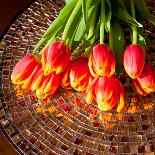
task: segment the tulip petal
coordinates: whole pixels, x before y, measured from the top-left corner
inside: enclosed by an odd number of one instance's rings
[[[70,80],[70,73],[71,65],[71,61],[68,66],[62,75],[62,79],[61,86],[66,89],[71,89]]]
[[[116,61],[113,51],[104,44],[99,44],[95,46],[94,45],[93,50],[90,54],[88,63],[89,69],[93,77],[105,76],[109,76],[108,77],[114,74],[115,70]]]
[[[98,77],[100,76],[96,73],[98,72],[94,66],[92,60],[92,53],[90,53],[89,59],[88,63],[89,69],[90,72],[93,77]]]
[[[45,48],[45,51],[42,56],[42,59],[41,60],[44,71],[44,74],[45,76],[55,71],[57,75],[58,74],[59,74],[64,71],[68,64],[70,60],[71,52],[68,46],[64,44],[65,43],[59,41],[55,41],[54,43],[50,45],[46,50]]]
[[[76,59],[72,61],[72,65],[71,66],[69,75],[71,87],[72,86],[75,90],[80,91],[85,91],[88,87],[88,83],[89,85],[91,75],[90,74],[88,66],[88,59],[85,57],[80,57],[76,58]]]
[[[99,83],[99,87],[97,92],[96,101],[98,104],[100,108],[101,109],[105,111],[110,110],[115,106],[118,101],[119,97],[119,91],[117,91],[118,87],[118,85],[116,79],[112,77],[108,78],[109,77],[101,77],[99,81],[102,81]]]
[[[60,74],[53,73],[49,75],[48,74],[49,78],[47,78],[46,85],[44,87],[44,93],[50,95],[48,94],[53,94],[58,88],[60,86],[61,76]]]
[[[47,96],[41,88],[39,88],[38,90],[37,88],[36,95],[39,99],[43,99],[43,98],[47,97]]]
[[[147,91],[146,93],[145,91],[141,86],[138,80],[136,79],[134,79],[133,82],[135,88],[140,95],[145,96],[147,95]]]
[[[25,56],[19,60],[13,69],[11,76],[12,83],[17,84],[22,84],[24,83],[24,79],[25,81],[32,73],[36,65],[40,64],[39,58],[38,57],[31,54],[29,54]]]
[[[39,89],[42,85],[44,81],[45,77],[43,73],[43,69],[41,67],[39,71],[38,69],[38,71],[33,79],[31,86],[31,90],[33,91]]]
[[[24,79],[24,84],[22,85],[22,89],[30,89],[31,87],[31,85],[33,81],[33,79],[38,71],[41,67],[41,65],[37,65],[37,67],[36,65],[31,75],[25,80]]]
[[[121,83],[120,82],[121,81],[117,81],[119,82],[120,93],[120,96],[117,108],[117,112],[120,112],[124,107],[124,89]]]
[[[96,99],[96,92],[95,94],[96,87],[98,87],[97,83],[98,85],[98,78],[95,78],[91,83],[88,88],[86,96],[86,101],[89,105],[93,100],[95,97]]]
[[[133,79],[138,78],[140,75],[143,69],[145,61],[145,52],[144,48],[137,44],[133,44],[129,46],[125,49],[125,50],[123,58],[123,62],[125,70],[129,76]]]
[[[154,86],[155,82],[155,78],[154,73],[155,75],[155,70],[151,65],[147,64],[145,64],[145,65],[142,72],[138,78],[136,79],[138,80],[140,84],[144,91],[145,90],[149,95],[149,93],[154,92],[155,84]]]
[[[124,105],[124,90],[122,84],[113,76],[109,77],[105,76],[103,77],[101,77],[93,79],[93,80],[88,88],[86,98],[86,102],[89,104],[95,99],[98,105],[98,108],[103,111],[107,111],[110,110],[118,103],[117,111],[119,112],[123,109]]]

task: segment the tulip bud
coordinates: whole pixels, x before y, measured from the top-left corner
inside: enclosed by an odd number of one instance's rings
[[[135,80],[133,81],[134,83],[135,89],[136,87],[137,92],[143,96],[147,95],[145,94],[150,94],[150,93],[155,91],[155,70],[151,65],[147,64],[145,64],[145,65],[142,72],[139,77]]]
[[[42,66],[37,72],[35,75],[31,84],[31,90],[34,91],[38,90],[42,85],[45,79],[44,73],[42,72],[44,72]]]
[[[49,95],[54,93],[58,88],[60,86],[61,80],[61,75],[59,74],[54,73],[56,72],[52,72],[52,73],[46,76],[42,76],[42,78],[39,78],[38,83],[33,85],[37,85],[38,89],[37,88],[36,93],[37,97],[41,99],[42,98],[44,98]],[[37,78],[36,79],[37,81]]]
[[[71,61],[65,70],[62,74],[62,80],[61,84],[63,88],[67,89],[71,89],[70,80],[70,70],[72,65],[72,61]]]
[[[95,46],[94,45],[92,52],[90,53],[88,65],[89,67],[89,69],[93,77],[105,76],[109,76],[108,77],[114,74],[115,70],[116,60],[114,54],[110,48],[109,48],[104,44],[99,44]]]
[[[41,68],[42,68],[40,64],[38,65],[36,65],[31,75],[26,79],[25,80],[22,86],[22,89],[31,89],[31,86],[35,76],[40,69]]]
[[[37,56],[31,55],[33,54],[29,54],[25,56],[19,60],[13,69],[11,76],[12,83],[15,84],[24,84],[25,80],[30,77],[30,76],[34,70],[37,65],[40,65],[40,61]]]
[[[62,87],[66,88],[70,88],[70,86],[73,88],[78,91],[85,91],[88,87],[88,86],[92,79],[92,77],[89,71],[88,64],[88,59],[85,57],[79,57],[77,58],[71,62],[64,73],[63,72],[62,79]]]
[[[56,41],[47,48],[45,50],[42,56],[42,59],[41,60],[44,71],[44,74],[45,76],[55,71],[56,73],[57,74],[58,74],[64,71],[68,64],[70,60],[71,52],[70,48],[62,42],[58,41]]]
[[[118,80],[113,76],[109,77],[103,76],[105,77],[96,78],[93,80],[88,89],[86,97],[86,102],[89,103],[93,101],[94,100],[96,101],[100,110],[105,111],[111,110],[118,102],[117,111],[118,112],[119,112],[123,109],[124,105],[124,90],[122,85],[119,80]]]
[[[142,87],[137,79],[133,79],[133,84],[135,88],[140,95],[145,96],[147,95],[147,91],[146,93],[145,91]]]
[[[134,79],[140,76],[141,73],[143,69],[145,61],[145,52],[144,48],[137,44],[133,44],[129,46],[125,49],[123,60],[123,62],[125,70],[129,76],[133,79]]]

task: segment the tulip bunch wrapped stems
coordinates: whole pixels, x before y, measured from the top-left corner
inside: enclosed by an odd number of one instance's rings
[[[55,92],[59,87],[63,87],[65,89],[73,89],[77,91],[82,91],[86,92],[86,102],[89,104],[96,104],[101,111],[107,111],[116,108],[117,112],[123,111],[124,105],[124,88],[119,78],[121,73],[125,71],[133,81],[135,88],[140,95],[145,96],[155,91],[155,69],[149,64],[145,62],[145,52],[146,43],[145,38],[142,33],[143,27],[143,23],[142,18],[155,25],[155,18],[151,16],[146,3],[145,0],[129,0],[125,1],[119,0],[99,0],[95,1],[89,0],[66,0],[66,4],[58,16],[52,23],[36,46],[32,54],[28,54],[19,60],[12,72],[11,78],[13,84],[17,85],[22,89],[27,89],[33,91],[35,91],[38,98],[42,99]],[[124,32],[126,28],[131,34],[129,43],[126,43]]]

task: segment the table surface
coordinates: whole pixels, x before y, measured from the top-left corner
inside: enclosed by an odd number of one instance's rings
[[[20,10],[22,10],[29,5],[32,0],[3,0],[1,1],[0,10],[0,36],[2,36],[5,32],[14,18],[16,18],[14,17],[22,11]],[[0,155],[18,155],[18,153],[8,141],[1,131],[0,132]]]

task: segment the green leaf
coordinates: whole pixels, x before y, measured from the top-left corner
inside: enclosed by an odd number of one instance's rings
[[[68,18],[69,18],[71,13],[75,6],[78,0],[72,0],[71,2],[62,9],[58,16],[52,23],[46,31],[42,38],[41,39],[36,46],[34,50],[34,52],[36,51],[45,43],[55,34],[60,27],[63,27],[64,28],[67,22]]]
[[[154,25],[155,25],[155,18],[152,16],[151,15],[146,4],[145,0],[134,0],[134,2],[136,6],[136,7],[139,11],[143,17],[145,17],[148,21]]]
[[[71,2],[73,0],[65,0],[66,5],[67,4]]]
[[[39,53],[41,56],[42,54],[47,47],[51,45],[49,44],[52,44],[56,39],[59,34],[63,32],[63,28],[62,27],[58,29],[55,33],[56,34],[52,34],[54,35],[49,39],[44,47]],[[35,54],[35,53],[34,52],[34,54]]]
[[[84,17],[83,13],[82,15],[83,15],[76,31],[76,34],[73,42],[74,42],[72,46],[73,51],[81,42],[83,38],[84,40],[84,38],[88,32],[91,26],[95,27],[96,23],[95,25],[96,21],[97,21],[95,16],[99,16],[97,15],[99,8],[98,10],[99,4],[99,2],[97,2],[91,1],[91,4],[89,5],[88,12],[87,23],[85,23]]]
[[[93,21],[92,22],[92,18],[93,14],[96,14],[97,17],[97,12],[99,11],[99,7],[100,1],[98,0],[96,1],[91,1],[88,11],[88,21],[86,27],[88,27],[88,29]]]
[[[76,14],[74,19],[73,19],[71,24],[70,27],[69,32],[66,38],[66,42],[70,45],[68,46],[72,46],[72,43],[75,36],[80,23],[81,23],[82,15],[82,8],[78,10]]]
[[[110,24],[111,24],[110,26],[109,41],[110,48],[112,49],[116,57],[117,65],[116,64],[117,68],[116,70],[118,71],[117,73],[119,74],[122,68],[122,56],[124,49],[124,34],[119,20],[117,19],[115,18],[117,17],[112,16],[112,18]]]
[[[106,16],[105,21],[105,28],[108,33],[110,30],[110,20],[112,15],[111,6],[110,0],[106,0],[106,4],[105,9],[106,9],[105,16]]]
[[[144,47],[146,50],[146,41],[144,35],[140,33],[136,34],[138,35],[137,38],[137,43]]]
[[[88,17],[88,12],[90,5],[92,1],[90,0],[82,0],[82,11],[85,23],[85,25],[87,25]]]
[[[137,44],[141,44],[139,45],[144,46],[142,47],[146,49],[146,43],[147,45],[146,40],[144,33],[144,28],[137,28]],[[133,42],[133,31],[131,28],[130,30],[131,42]]]
[[[86,52],[84,52],[85,56],[89,56],[88,55],[90,51],[91,50],[89,50],[94,42],[95,41],[96,42],[97,41],[99,37],[99,32],[98,34],[99,28],[99,21],[97,22],[95,26],[96,26],[93,35],[92,33],[92,37],[91,35],[88,39],[83,39],[81,43],[80,41],[80,45],[79,42],[75,41],[73,43],[73,48],[75,49],[72,54],[74,58],[75,57],[78,56],[80,54],[84,51]],[[77,46],[80,47],[80,52],[78,48],[78,52],[77,49],[76,50]]]
[[[63,23],[64,27],[67,21],[70,16],[70,15],[76,4],[78,0],[72,0],[71,3],[70,3],[63,8],[59,14],[59,15],[50,26],[47,30],[43,37],[48,37],[46,36],[52,35],[50,34],[56,30],[61,26],[62,26]]]
[[[137,22],[133,17],[128,14],[130,13],[128,13],[126,8],[122,1],[118,0],[112,0],[111,2],[111,6],[113,14],[118,17],[118,18],[123,20],[129,23],[130,24],[140,27],[143,27],[143,25]]]
[[[83,16],[78,26],[74,40],[75,41],[81,41],[81,39],[84,35],[86,30],[86,27],[84,18]]]

